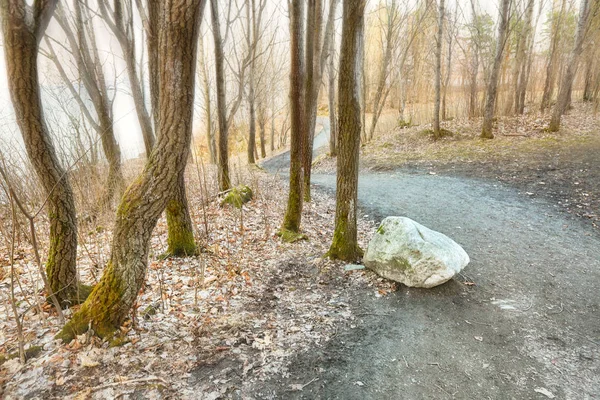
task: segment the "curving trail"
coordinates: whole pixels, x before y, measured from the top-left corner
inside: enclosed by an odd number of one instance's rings
[[[552,394],[558,399],[600,398],[600,234],[579,220],[557,210],[556,206],[539,199],[532,199],[510,187],[489,181],[413,173],[400,170],[390,173],[360,173],[359,200],[363,212],[378,220],[389,215],[404,215],[450,236],[464,247],[472,259],[462,276],[434,289],[402,289],[382,298],[375,298],[371,292],[359,292],[351,304],[359,317],[355,328],[348,327],[325,347],[297,357],[292,364],[291,378],[269,382],[269,386],[278,398],[389,399],[546,399]],[[313,174],[313,183],[323,190],[334,192],[336,179],[333,175]],[[319,384],[307,386],[301,393],[288,393],[285,387],[304,378],[308,380],[319,377]],[[274,172],[273,165],[282,160],[263,166]],[[465,285],[464,281],[475,282],[475,286]]]

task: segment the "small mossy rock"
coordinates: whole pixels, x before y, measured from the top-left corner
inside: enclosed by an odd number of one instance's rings
[[[462,247],[444,234],[434,231],[408,218],[402,217],[387,217],[383,221],[370,242],[365,256],[363,260],[365,266],[385,278],[399,282],[411,287],[430,288],[447,282],[467,265],[470,261],[469,257]]]
[[[226,204],[230,204],[237,208],[241,208],[243,204],[249,202],[253,197],[253,193],[250,187],[245,185],[241,185],[230,190],[225,196],[221,202],[221,206],[224,206]]]

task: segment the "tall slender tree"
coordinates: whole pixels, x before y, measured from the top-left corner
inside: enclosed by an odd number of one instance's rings
[[[509,12],[511,0],[501,0],[497,42],[493,66],[488,85],[486,104],[485,106],[481,137],[489,139],[494,138],[493,131],[493,121],[497,95],[497,88],[504,50],[507,38],[508,28]]]
[[[127,190],[118,209],[110,258],[105,268],[102,278],[86,301],[65,326],[58,337],[67,341],[91,327],[98,336],[105,337],[113,336],[127,316],[144,281],[151,235],[157,221],[172,197],[172,193],[177,187],[189,154],[192,131],[192,124],[197,41],[200,22],[206,0],[165,0],[157,3],[157,55],[159,79],[158,101],[159,109],[157,143],[146,163],[144,170]]]
[[[549,125],[549,130],[553,132],[560,130],[561,117],[566,111],[570,101],[571,93],[573,84],[582,52],[583,52],[583,45],[589,26],[591,11],[592,7],[589,0],[581,0],[580,10],[574,46],[571,52],[563,79]],[[598,1],[592,0],[598,3]]]
[[[340,259],[351,262],[360,258],[363,254],[358,245],[357,236],[357,208],[359,153],[361,131],[362,127],[359,93],[360,94],[361,72],[358,68],[359,47],[364,33],[364,12],[366,0],[345,0],[343,7],[343,19],[342,38],[339,73],[339,129],[337,167],[336,204],[335,229],[332,243],[328,254],[331,258]]]
[[[225,64],[224,49],[223,51],[224,42],[221,33],[221,26],[219,16],[218,0],[210,0],[211,10],[211,19],[214,44],[217,97],[217,116],[219,129],[218,144],[218,173],[219,189],[222,191],[228,190],[231,186],[229,170],[228,151],[228,127],[229,127],[227,115]]]
[[[442,64],[442,43],[443,37],[444,15],[445,11],[444,4],[444,0],[440,0],[438,14],[438,29],[436,45],[436,53],[435,51],[436,59],[435,84],[434,120],[433,118],[433,134],[435,139],[441,138],[440,116],[441,96],[441,86]],[[447,68],[452,68],[449,64]]]
[[[113,126],[112,100],[109,96],[105,77],[97,46],[92,17],[86,0],[85,2],[77,1],[73,3],[75,19],[72,23],[68,17],[66,5],[62,4],[58,7],[55,17],[65,34],[71,53],[75,59],[79,77],[90,99],[96,118],[93,118],[91,113],[79,90],[73,84],[55,51],[51,41],[47,37],[46,44],[49,50],[48,56],[54,63],[63,81],[80,106],[83,113],[100,138],[103,150],[108,163],[108,175],[106,183],[106,189],[100,201],[99,207],[104,207],[113,201],[114,196],[120,196],[124,189],[124,180],[121,168],[121,154],[120,147],[116,139]]]
[[[313,29],[307,26],[306,61],[306,89],[305,108],[307,125],[306,139],[303,152],[303,169],[304,201],[311,201],[311,192],[310,185],[313,156],[313,149],[317,113],[318,97],[322,82],[322,78],[327,59],[329,55],[329,43],[333,40],[335,17],[338,0],[331,0],[329,10],[328,18],[323,33],[323,0],[310,0],[307,15],[307,24],[313,25]]]
[[[291,55],[290,72],[290,103],[291,125],[290,152],[289,195],[285,216],[279,233],[285,241],[293,241],[302,237],[300,231],[303,203],[303,180],[302,157],[306,128],[304,100],[305,95],[304,47],[303,34],[304,0],[291,0],[290,19],[290,51]]]
[[[4,48],[9,90],[15,113],[29,159],[43,187],[47,200],[47,209],[50,225],[48,257],[46,263],[46,271],[51,289],[63,305],[86,298],[90,288],[79,286],[76,267],[77,253],[77,230],[76,211],[72,189],[66,172],[60,164],[44,117],[39,85],[37,56],[40,42],[57,5],[57,0],[42,0],[30,3],[24,0],[5,0],[0,3]]]

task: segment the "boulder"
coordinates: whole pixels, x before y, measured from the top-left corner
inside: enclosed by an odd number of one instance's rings
[[[363,261],[366,267],[372,270],[381,276],[404,284],[411,287],[430,288],[445,283],[466,266],[470,261],[469,257],[462,247],[444,234],[434,231],[408,218],[402,217],[387,217],[382,222],[369,244]]]

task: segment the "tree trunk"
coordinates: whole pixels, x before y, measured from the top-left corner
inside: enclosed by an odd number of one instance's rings
[[[440,0],[439,7],[439,12],[438,29],[436,47],[436,62],[435,85],[435,99],[434,108],[433,131],[434,139],[441,139],[440,116],[441,93],[442,57],[443,23],[444,25],[444,0]],[[448,68],[450,68],[449,64]]]
[[[254,156],[256,144],[256,114],[255,107],[254,90],[253,85],[250,85],[248,100],[249,106],[249,131],[247,152],[248,160],[248,164],[255,164],[255,158]],[[251,78],[252,77],[253,73],[250,73]]]
[[[270,150],[271,154],[273,154],[275,150],[275,104],[274,100],[275,96],[273,94],[271,97],[271,116],[270,137]]]
[[[155,137],[151,116],[146,107],[141,82],[137,74],[137,68],[134,37],[131,33],[133,26],[133,17],[130,6],[127,10],[123,10],[121,3],[115,1],[112,20],[104,3],[99,1],[101,11],[105,20],[119,41],[123,53],[135,107],[144,140],[146,151],[146,157],[149,158],[154,147]],[[193,228],[186,222],[191,221],[187,200],[184,178],[176,181],[181,186],[173,191],[174,196],[166,209],[168,228],[170,238],[166,255],[173,256],[181,256],[185,254],[193,254],[190,250],[189,238],[193,238]],[[152,107],[160,107],[158,92],[161,77],[158,71],[159,50],[158,45],[158,5],[153,1],[147,1],[145,7],[148,13],[144,17],[144,26],[146,34],[150,75],[150,88]],[[152,109],[153,126],[157,127],[160,110]],[[182,243],[175,243],[176,238],[186,238]],[[141,12],[143,12],[141,1],[136,1]],[[175,216],[171,213],[181,213]],[[185,234],[181,233],[186,230]],[[181,221],[182,225],[178,225]]]
[[[392,55],[395,45],[394,40],[395,20],[397,11],[396,0],[392,0],[391,4],[387,12],[387,29],[385,37],[384,50],[383,58],[378,78],[377,87],[375,94],[373,106],[373,115],[367,139],[368,141],[372,140],[380,115],[385,105],[384,92],[389,73],[390,64],[392,59]]]
[[[228,154],[228,132],[227,113],[226,90],[223,43],[221,36],[219,16],[218,11],[218,0],[210,0],[212,29],[214,41],[215,62],[216,74],[217,98],[217,112],[219,128],[218,159],[218,172],[219,190],[222,191],[228,190],[231,186],[229,173]]]
[[[484,138],[490,139],[494,138],[493,131],[493,122],[495,106],[497,94],[498,79],[501,67],[503,52],[506,40],[508,25],[508,16],[511,0],[501,0],[500,19],[498,30],[497,47],[487,92],[487,98],[485,108],[481,137]]]
[[[337,123],[335,105],[335,77],[335,41],[331,39],[329,46],[330,46],[329,53],[330,51],[328,70],[328,106],[329,110],[330,132],[330,138],[329,145],[331,158],[337,155],[336,147],[337,139]]]
[[[166,209],[166,216],[168,228],[167,247],[167,255],[177,257],[191,256],[197,254],[197,249],[194,237],[192,221],[188,209],[188,202],[185,187],[185,167],[177,179],[177,185],[174,191],[174,194],[167,204]]]
[[[563,22],[563,16],[565,12],[566,0],[563,0],[557,21],[552,21],[551,30],[552,36],[549,56],[546,71],[546,75],[542,99],[539,111],[544,112],[546,108],[550,105],[550,101],[554,90],[555,80],[555,74],[556,64],[558,56],[558,52],[557,52],[559,43],[561,26]]]
[[[290,49],[291,54],[290,73],[290,103],[291,125],[289,193],[286,211],[280,232],[283,239],[292,240],[299,234],[302,214],[303,200],[303,182],[302,157],[306,128],[304,101],[305,93],[305,74],[303,58],[304,50],[303,36],[304,26],[303,22],[304,10],[304,0],[291,0]]]
[[[470,82],[469,111],[469,117],[474,118],[479,115],[478,86],[479,64],[480,42],[481,35],[479,31],[479,26],[478,15],[477,15],[474,0],[470,1],[472,13],[472,24],[475,30],[473,33],[476,39],[473,46],[472,53],[471,71]]]
[[[515,105],[515,112],[518,114],[523,114],[524,110],[525,94],[527,86],[528,70],[527,72],[530,57],[533,50],[531,44],[533,41],[532,22],[535,0],[528,0],[525,12],[524,25],[521,32],[521,36],[519,40],[517,59],[515,61],[516,67],[514,83],[515,87],[514,93]]]
[[[586,36],[590,14],[590,0],[581,0],[580,12],[575,41],[574,47],[571,53],[559,92],[556,103],[554,108],[549,126],[549,131],[554,132],[559,131],[562,116],[566,111],[570,103],[572,87],[578,67],[580,57],[583,50],[583,43]]]
[[[266,119],[266,111],[262,102],[259,102],[259,110],[258,114],[259,114],[258,120],[259,126],[260,150],[260,154],[263,159],[266,157],[266,140],[265,136],[266,132],[265,133]]]
[[[62,168],[56,155],[43,114],[38,77],[37,55],[40,40],[56,7],[57,1],[36,2],[31,7],[24,1],[0,2],[2,16],[4,47],[9,89],[18,125],[21,131],[28,157],[43,187],[47,200],[47,210],[50,223],[49,248],[46,266],[46,271],[51,289],[62,305],[85,298],[89,291],[79,289],[76,267],[77,253],[77,229],[76,212],[73,194],[66,171]]]
[[[447,119],[447,94],[451,79],[451,74],[452,70],[453,40],[455,32],[451,31],[449,26],[448,33],[448,46],[447,65],[447,69],[445,79],[443,86],[442,100],[441,109],[441,120],[444,121]],[[457,8],[455,11],[455,19],[458,14],[458,2],[457,4]],[[456,20],[453,22],[456,23]]]
[[[205,60],[205,55],[203,39],[202,37],[199,41],[200,70],[203,86],[203,92],[205,105],[207,146],[209,153],[210,164],[217,164],[217,157],[216,142],[213,128],[213,124],[211,108],[211,99],[210,86],[207,66]]]
[[[126,318],[144,281],[151,235],[159,217],[173,196],[187,160],[191,141],[196,59],[196,49],[199,27],[205,0],[170,0],[158,4],[158,64],[160,88],[158,98],[160,112],[158,129],[160,133],[155,148],[149,158],[143,171],[125,193],[117,212],[111,255],[100,281],[82,307],[76,312],[57,337],[67,341],[88,330],[89,325],[100,337],[112,337]]]
[[[304,201],[308,202],[311,201],[311,192],[310,185],[315,127],[316,123],[316,113],[318,93],[320,86],[320,62],[321,48],[322,12],[322,0],[308,0],[305,57],[306,81],[304,102],[305,118],[305,125],[303,157],[303,185]]]
[[[361,71],[357,70],[359,63],[357,59],[360,55],[361,37],[364,33],[364,16],[365,0],[345,0],[343,8],[343,17],[342,40],[339,73],[339,132],[337,166],[336,206],[335,227],[333,239],[328,255],[332,258],[339,259],[349,262],[356,262],[362,255],[362,250],[358,247],[357,236],[357,204],[358,182],[359,154],[361,130],[360,89],[360,77]]]

